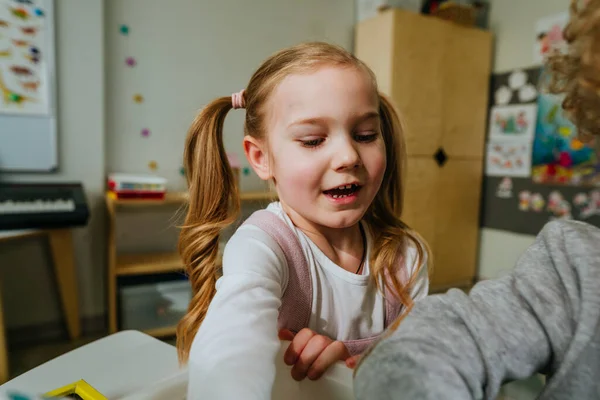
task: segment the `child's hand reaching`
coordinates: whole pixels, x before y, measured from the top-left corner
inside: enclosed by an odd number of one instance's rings
[[[323,335],[319,335],[307,328],[305,328],[295,334],[289,330],[283,329],[279,331],[279,339],[292,341],[284,355],[284,362],[288,365],[292,366],[291,375],[296,381],[300,381],[307,377],[312,380],[318,380],[329,367],[339,361],[352,360],[346,346],[340,341],[335,341]]]

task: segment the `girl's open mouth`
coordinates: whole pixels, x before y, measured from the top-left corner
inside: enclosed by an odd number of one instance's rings
[[[349,203],[356,199],[361,186],[357,184],[351,184],[347,185],[343,185],[336,188],[327,190],[323,192],[328,198],[335,202],[344,204]]]

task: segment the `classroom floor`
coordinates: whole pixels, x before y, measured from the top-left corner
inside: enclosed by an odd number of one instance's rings
[[[59,341],[19,348],[11,348],[9,354],[9,366],[11,375],[11,379],[31,369],[65,353],[103,337],[99,335],[80,339],[75,341]],[[498,400],[531,400],[536,398],[543,385],[542,380],[538,377],[533,377],[529,380],[512,383],[503,388]],[[175,340],[171,338],[164,341],[173,345],[175,344]]]

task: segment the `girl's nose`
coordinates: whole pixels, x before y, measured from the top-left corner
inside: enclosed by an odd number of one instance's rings
[[[351,169],[359,167],[362,163],[358,152],[353,143],[349,141],[345,141],[339,145],[339,147],[334,150],[334,170],[342,170]]]

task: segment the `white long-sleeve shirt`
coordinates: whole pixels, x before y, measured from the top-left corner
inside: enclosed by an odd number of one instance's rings
[[[210,305],[206,316],[193,342],[189,359],[189,399],[269,399],[275,375],[275,357],[280,347],[277,329],[278,310],[288,281],[288,265],[280,246],[265,232],[256,226],[248,224],[240,227],[226,244],[223,256],[223,275],[217,282],[217,292]],[[365,262],[362,276],[345,270],[331,261],[302,231],[296,228],[281,207],[279,202],[268,205],[267,209],[282,218],[298,237],[309,266],[313,290],[312,310],[308,328],[336,340],[352,340],[375,336],[384,331],[385,300],[369,277],[369,263]],[[428,287],[427,269],[424,265],[412,291],[412,298],[417,300],[427,295]],[[410,274],[414,270],[415,248],[410,248],[406,257]],[[367,261],[371,248],[371,237],[365,224],[367,239]]]

